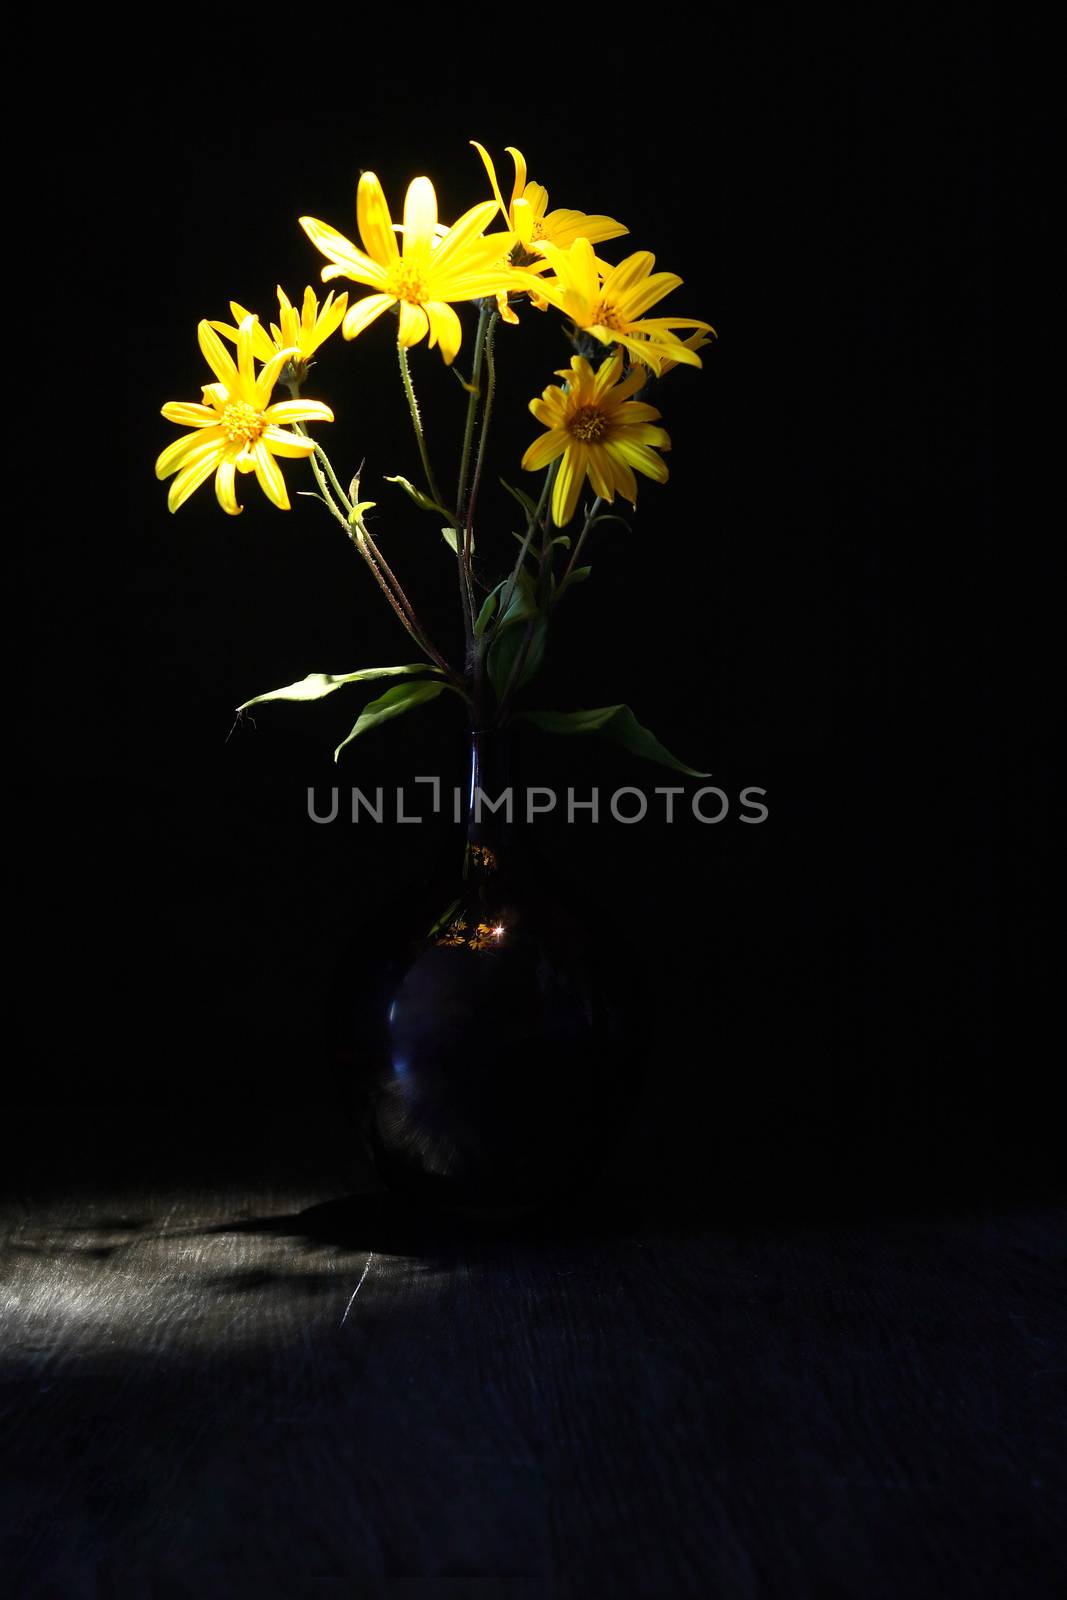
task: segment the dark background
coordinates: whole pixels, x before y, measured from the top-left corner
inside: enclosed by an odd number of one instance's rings
[[[575,592],[536,703],[565,708],[624,700],[671,747],[728,791],[767,789],[768,822],[636,827],[545,824],[542,842],[590,915],[623,929],[644,966],[657,1039],[637,1161],[698,1193],[727,1173],[751,1191],[859,1193],[873,1177],[895,1202],[931,1187],[984,1192],[1038,1178],[1050,1157],[1047,1067],[1025,1031],[1047,969],[1038,902],[1047,827],[1034,786],[1043,764],[1040,698],[1010,699],[1004,672],[1018,648],[1004,596],[1011,551],[994,556],[990,530],[990,373],[999,337],[991,306],[992,38],[980,12],[921,23],[720,6],[660,47],[579,18],[510,35],[455,17],[440,29],[305,22],[280,33],[182,34],[132,68],[107,67],[104,41],[54,67],[53,144],[37,150],[59,238],[38,240],[46,303],[61,309],[57,342],[87,410],[76,460],[58,450],[38,483],[60,513],[14,532],[25,568],[15,609],[35,640],[18,700],[17,995],[24,1040],[6,1088],[24,1162],[45,1173],[73,1160],[183,1165],[207,1142],[238,1150],[265,1113],[286,1131],[256,1148],[266,1164],[335,1128],[321,1017],[337,951],[354,924],[436,868],[458,839],[447,823],[383,830],[308,822],[307,786],[392,784],[423,772],[459,782],[464,758],[460,707],[439,703],[329,760],[363,702],[359,690],[312,707],[274,706],[234,729],[236,703],[309,673],[412,660],[408,643],[322,507],[301,499],[283,516],[243,479],[241,519],[224,519],[207,485],[172,519],[151,466],[174,431],[158,410],[206,381],[194,328],[236,299],[269,315],[276,281],[297,296],[322,265],[295,220],[309,212],[352,234],[358,170],[376,170],[396,211],[410,176],[431,174],[446,221],[485,195],[475,136],[497,154],[517,143],[555,203],[617,215],[632,231],[604,253],[648,247],[686,282],[660,310],[708,318],[720,332],[700,371],[672,374],[660,397],[673,445],[670,487],[643,485],[633,530],[603,529],[593,549],[594,582]],[[308,390],[335,405],[330,453],[345,471],[364,458],[381,543],[437,631],[454,645],[454,575],[435,527],[380,478],[418,472],[385,323],[326,349]],[[519,481],[518,456],[537,430],[524,405],[568,355],[558,318],[526,317],[501,333],[497,469]],[[534,740],[526,758],[531,781],[651,787],[674,776],[597,743]],[[439,461],[460,425],[461,395],[435,353],[419,348],[413,362]],[[510,544],[511,501],[490,482],[479,516],[484,575],[495,582]],[[997,1030],[998,989],[1023,973],[1030,999]],[[127,503],[108,457],[125,446]],[[65,1110],[78,1130],[72,1145],[54,1133]]]

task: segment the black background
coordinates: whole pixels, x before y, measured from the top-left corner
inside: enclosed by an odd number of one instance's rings
[[[647,247],[686,283],[662,309],[710,319],[720,334],[700,373],[675,372],[660,395],[673,446],[669,487],[643,486],[632,530],[604,529],[535,701],[562,708],[625,701],[672,748],[733,795],[749,783],[767,789],[768,822],[631,826],[547,823],[543,841],[590,914],[624,930],[645,964],[657,1038],[638,1159],[699,1191],[726,1168],[756,1193],[785,1179],[797,1197],[826,1181],[850,1194],[873,1172],[897,1199],[930,1185],[1021,1183],[1048,1155],[1047,1076],[1019,1020],[997,1033],[997,988],[1014,971],[1042,989],[1041,926],[1011,898],[1042,881],[1040,712],[1002,689],[1011,642],[990,530],[990,374],[998,337],[991,303],[992,39],[979,13],[936,19],[717,6],[702,23],[671,22],[662,46],[592,16],[499,31],[491,21],[309,22],[272,32],[186,30],[120,69],[102,41],[54,68],[53,145],[36,149],[57,237],[38,236],[45,305],[85,420],[74,460],[58,433],[37,487],[51,510],[14,534],[25,567],[16,610],[35,640],[21,690],[16,975],[25,1040],[6,1090],[26,1127],[70,1107],[93,1160],[187,1161],[204,1141],[238,1148],[254,1114],[276,1113],[306,1150],[333,1121],[321,1013],[337,950],[354,923],[438,866],[457,838],[447,822],[384,830],[308,822],[307,786],[394,784],[422,772],[459,782],[464,758],[460,706],[438,704],[357,745],[338,773],[329,759],[362,699],[270,708],[234,729],[236,703],[309,673],[411,660],[407,641],[322,508],[302,499],[284,516],[242,479],[243,517],[224,519],[208,486],[171,518],[152,463],[173,432],[158,410],[206,381],[194,328],[234,298],[268,315],[277,281],[296,297],[322,264],[295,221],[308,212],[352,235],[358,171],[376,170],[395,209],[415,173],[432,175],[446,221],[485,195],[482,168],[467,140],[518,145],[555,203],[619,216],[632,232],[604,253]],[[454,646],[454,577],[436,528],[381,477],[417,471],[385,323],[326,349],[309,390],[335,406],[330,452],[349,471],[364,455],[382,545],[434,627]],[[569,354],[557,320],[530,315],[500,333],[499,471],[518,481],[518,455],[537,429],[524,406]],[[609,746],[530,740],[529,779],[613,789],[675,780]],[[413,362],[439,460],[458,431],[462,397],[435,353],[420,347]],[[484,575],[495,580],[510,545],[511,501],[490,483],[479,520]],[[16,1141],[38,1171],[72,1159],[52,1137]],[[125,445],[127,503],[108,446]]]

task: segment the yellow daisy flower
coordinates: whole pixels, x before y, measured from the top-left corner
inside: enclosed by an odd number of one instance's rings
[[[369,171],[360,178],[357,194],[357,220],[362,250],[328,225],[307,216],[299,220],[312,242],[331,262],[321,270],[323,281],[344,275],[375,290],[349,307],[343,321],[344,338],[352,339],[391,306],[399,304],[399,344],[408,348],[428,335],[430,346],[439,345],[446,364],[451,364],[461,345],[462,329],[451,302],[469,301],[527,285],[500,255],[514,243],[509,236],[481,236],[496,210],[496,203],[489,200],[471,208],[442,234],[438,229],[436,193],[428,177],[416,177],[407,189],[402,228],[395,230],[378,177]]]
[[[666,430],[654,425],[661,415],[653,406],[629,398],[647,381],[640,368],[634,369],[620,382],[623,363],[622,352],[617,350],[595,371],[582,356],[573,356],[569,368],[558,373],[567,380],[566,387],[548,386],[540,399],[531,400],[529,409],[548,431],[527,448],[521,464],[525,470],[537,471],[562,456],[553,489],[552,514],[555,526],[564,527],[573,517],[583,483],[587,477],[596,495],[610,503],[616,492],[635,505],[637,488],[634,469],[660,483],[667,481],[668,469],[655,450],[671,448]]]
[[[347,309],[348,297],[346,291],[335,299],[333,291],[329,292],[321,307],[312,287],[306,287],[300,311],[294,307],[282,287],[277,285],[279,309],[279,324],[271,323],[269,335],[257,319],[253,336],[253,355],[265,364],[281,349],[296,349],[299,353],[292,361],[296,382],[306,379],[308,367],[315,353],[340,325]],[[213,320],[211,326],[234,344],[238,339],[238,327],[251,313],[236,302],[230,301],[230,308],[237,327]]]
[[[199,322],[198,337],[202,353],[218,380],[203,387],[206,404],[169,402],[161,408],[165,419],[194,430],[169,444],[156,460],[156,476],[161,480],[176,472],[168,497],[168,508],[174,513],[213,472],[218,501],[229,515],[240,514],[235,492],[235,472],[254,473],[267,497],[282,510],[291,508],[286,488],[276,457],[306,457],[314,451],[314,441],[288,431],[288,424],[305,421],[333,421],[333,412],[323,403],[302,399],[269,404],[271,393],[284,364],[300,352],[294,347],[277,350],[256,376],[254,369],[255,317],[247,314],[238,328],[236,364],[207,320]]]
[[[542,247],[555,273],[554,278],[540,281],[541,293],[578,326],[605,344],[619,344],[658,373],[664,357],[696,367],[703,365],[698,355],[670,330],[688,328],[713,334],[712,326],[700,320],[674,317],[645,318],[642,314],[684,280],[672,273],[653,271],[655,256],[640,250],[605,272],[588,241],[580,238],[566,251],[547,242]]]
[[[527,181],[527,164],[520,150],[506,147],[513,160],[515,175],[510,202],[505,206],[492,159],[480,142],[470,141],[481,157],[505,225],[516,236],[510,259],[512,263],[535,274],[549,269],[542,249],[545,242],[567,249],[580,237],[594,243],[624,235],[630,230],[614,219],[603,214],[588,215],[576,210],[564,209],[548,210],[548,192],[542,185]],[[518,317],[507,305],[506,294],[497,297],[500,313],[508,322],[517,323]],[[546,303],[542,296],[532,296],[535,304],[544,310]]]

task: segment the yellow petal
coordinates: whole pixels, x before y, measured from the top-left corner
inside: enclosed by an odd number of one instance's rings
[[[214,329],[236,345],[239,325],[251,313],[236,302],[230,301],[230,307],[236,325],[232,326],[213,319],[210,324]],[[257,321],[253,336],[253,348],[257,359],[264,361],[270,359],[274,348],[266,332]]]
[[[586,454],[588,475],[595,494],[610,503],[614,496],[614,475],[611,469],[610,460],[603,445],[593,444],[587,448]]]
[[[508,146],[505,151],[512,156],[515,169],[515,176],[512,194],[512,204],[523,195],[527,185],[527,163],[521,151],[514,147]]]
[[[314,452],[315,444],[313,440],[290,432],[280,427],[271,425],[264,429],[261,438],[273,454],[288,458],[305,458]]]
[[[207,320],[202,320],[198,325],[198,341],[205,360],[220,382],[232,393],[238,388],[238,374],[236,366],[218,335]]]
[[[556,209],[545,216],[542,220],[543,237],[564,249],[569,248],[580,236],[592,243],[604,242],[628,233],[628,228],[614,219],[603,215],[587,215],[579,211]]]
[[[611,389],[619,378],[622,368],[622,353],[617,350],[600,365],[596,372],[593,385],[593,397],[598,400],[602,398],[607,390]]]
[[[335,419],[332,411],[325,403],[302,399],[277,402],[265,409],[264,415],[271,426],[286,426],[299,421],[316,421],[331,422]]]
[[[427,335],[428,328],[428,320],[422,308],[407,301],[401,301],[398,340],[399,344],[406,348],[415,344]]]
[[[222,427],[213,427],[184,435],[175,440],[160,453],[155,464],[155,476],[161,480],[193,461],[201,459],[205,454],[211,455],[223,447],[225,436]]]
[[[341,324],[347,309],[348,301],[347,292],[343,292],[334,299],[332,290],[328,296],[304,351],[305,355],[313,353],[332,335]]]
[[[623,435],[611,441],[625,460],[638,471],[660,483],[666,482],[669,476],[669,469],[653,449],[641,444],[632,443]]]
[[[609,438],[604,447],[612,466],[616,490],[633,506],[636,502],[637,487],[632,469],[614,442]]]
[[[207,450],[188,463],[178,474],[171,485],[168,497],[168,507],[171,512],[176,512],[195,491],[214,471],[224,451],[224,446],[220,441],[213,450]]]
[[[168,402],[161,409],[161,413],[165,419],[180,426],[194,428],[216,425],[218,421],[218,412],[211,407],[194,403]]]
[[[253,335],[257,320],[252,313],[242,320],[238,330],[237,347],[237,363],[242,392],[251,403],[254,394],[256,381],[253,354]]]
[[[398,260],[399,252],[387,203],[377,175],[370,171],[362,173],[357,190],[357,222],[361,239],[369,256],[384,269]],[[366,278],[356,281],[371,281]]]
[[[309,217],[301,217],[300,223],[310,240],[334,264],[322,270],[323,281],[342,274],[375,288],[381,288],[385,282],[387,274],[384,266],[360,250],[341,234],[324,223]],[[389,237],[396,252],[395,240],[389,230]]]
[[[486,201],[471,208],[461,216],[449,230],[433,253],[433,271],[453,270],[468,256],[468,246],[486,243],[478,239],[492,219],[497,209],[494,202]],[[493,240],[499,240],[499,254],[504,257],[513,242],[508,234],[493,235]],[[490,259],[492,259],[492,246],[490,246]]]
[[[266,496],[280,509],[290,510],[290,504],[283,476],[277,463],[262,440],[256,441],[251,453],[257,479]]]
[[[478,141],[471,140],[471,144],[478,152],[485,167],[496,202],[506,226],[510,226],[509,211],[503,200],[499,187],[494,164],[486,149]]]
[[[459,316],[447,303],[439,301],[428,301],[423,308],[428,319],[430,332],[430,343],[439,345],[443,357],[447,365],[451,364],[459,350],[462,337],[462,327]]]
[[[570,435],[563,428],[552,428],[533,442],[524,453],[521,464],[523,469],[529,471],[537,471],[548,465],[564,451],[570,439]]]
[[[434,238],[434,232],[437,221],[437,201],[432,183],[427,177],[421,176],[412,180],[407,189],[404,210],[404,229],[403,252],[405,259],[422,258],[429,256]]]
[[[219,503],[224,511],[231,515],[239,515],[242,509],[237,503],[235,489],[235,456],[224,456],[218,465],[215,480],[216,495]]]
[[[343,334],[345,339],[353,339],[374,320],[396,302],[395,297],[387,294],[372,294],[355,301],[348,309],[343,320]]]
[[[573,518],[586,472],[585,450],[582,445],[571,440],[563,455],[553,489],[552,504],[553,521],[557,527],[566,526]]]
[[[263,410],[267,405],[274,387],[282,371],[291,359],[300,355],[299,347],[291,346],[275,353],[269,362],[263,366],[255,382],[249,401],[256,409]]]

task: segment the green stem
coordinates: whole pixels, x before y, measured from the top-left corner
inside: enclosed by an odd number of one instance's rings
[[[490,314],[484,332],[484,348],[487,371],[485,403],[469,503],[467,510],[464,539],[465,561],[469,572],[475,509],[479,491],[495,393],[496,380],[494,350],[495,331],[500,319],[498,312],[494,309]]]
[[[397,343],[400,370],[426,481],[431,497],[439,504],[444,505],[435,480],[429,458],[428,450],[418,405],[411,378],[406,346]]]
[[[483,300],[479,307],[479,317],[475,340],[475,349],[460,465],[456,507],[458,515],[462,517],[464,513],[464,506],[478,403],[480,398],[480,379],[486,328],[490,314],[489,301]]]
[[[528,516],[525,536],[513,569],[501,597],[497,610],[497,615],[502,616],[510,603],[519,573],[525,560],[534,532],[543,522],[547,503],[559,466],[559,457],[547,469],[539,501],[533,514]]]
[[[568,584],[571,574],[586,538],[598,511],[602,504],[602,499],[598,496],[594,501],[568,563],[556,592],[555,601],[558,603]]]

